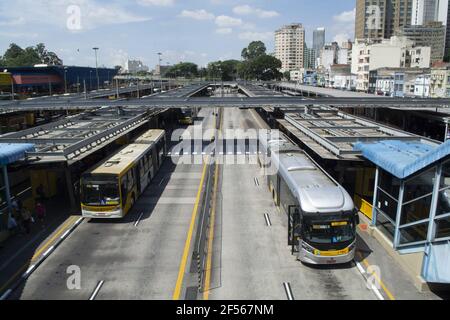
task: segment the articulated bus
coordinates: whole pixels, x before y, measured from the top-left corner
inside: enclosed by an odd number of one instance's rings
[[[146,132],[132,143],[123,148],[105,161],[97,165],[92,169],[83,174],[81,180],[81,200],[82,216],[90,218],[122,218],[130,211],[138,197],[142,194],[153,178],[161,166],[163,162],[166,149],[165,130],[152,130]]]
[[[354,259],[356,238],[356,227],[359,222],[359,218],[352,199],[345,189],[341,186],[312,159],[286,136],[281,133],[270,133],[260,137],[261,152],[258,161],[264,169],[269,189],[277,206],[287,214],[288,220],[288,243],[291,247],[292,254],[296,253],[299,261],[309,264],[333,264],[348,263]]]

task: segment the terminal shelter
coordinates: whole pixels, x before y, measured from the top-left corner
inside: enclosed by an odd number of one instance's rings
[[[419,253],[421,258],[420,275],[427,283],[450,283],[450,140],[440,145],[428,144],[424,142],[414,141],[386,140],[373,143],[358,142],[354,146],[355,150],[361,151],[363,156],[376,165],[376,170],[372,214],[372,224],[384,237],[398,254],[405,256],[411,253]]]
[[[34,151],[35,147],[34,144],[24,143],[16,144],[4,143],[0,143],[0,168],[1,166],[0,179],[0,242],[3,232],[7,231],[8,219],[11,212],[11,203],[12,201],[9,182],[7,166],[21,159],[25,158],[27,152]]]

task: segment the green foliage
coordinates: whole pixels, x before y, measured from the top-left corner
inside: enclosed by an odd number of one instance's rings
[[[207,75],[209,79],[220,79],[224,81],[231,81],[236,79],[238,74],[238,69],[241,62],[237,60],[228,60],[224,61],[218,61],[209,63],[207,69]]]
[[[254,41],[249,44],[249,46],[242,51],[242,57],[246,60],[240,64],[237,69],[238,73],[242,79],[251,80],[262,80],[264,81],[276,79],[281,79],[282,75],[279,70],[282,66],[281,61],[272,56],[266,54],[266,48],[264,44],[260,41]]]
[[[197,77],[199,73],[197,65],[193,63],[187,62],[182,62],[173,66],[166,72],[166,76],[171,77],[179,77],[192,78]]]
[[[4,67],[10,67],[31,66],[37,64],[62,65],[62,60],[53,52],[47,51],[44,44],[40,43],[33,47],[28,47],[23,49],[15,43],[11,43],[9,47],[4,54],[0,59],[0,65]]]
[[[291,79],[290,72],[288,71],[286,71],[283,73],[283,77],[288,81],[292,80]]]
[[[243,49],[241,55],[244,60],[252,60],[258,58],[258,57],[266,54],[266,48],[265,44],[261,41],[252,41],[248,46],[248,47]]]

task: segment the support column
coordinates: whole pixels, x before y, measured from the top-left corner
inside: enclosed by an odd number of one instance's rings
[[[6,165],[4,165],[3,167],[2,165],[2,170],[4,183],[6,200],[8,207],[8,221],[11,216],[12,208],[12,204],[10,190],[9,179]]]
[[[405,182],[406,181],[402,180],[400,186],[399,194],[398,199],[398,204],[396,216],[395,227],[394,239],[393,243],[394,249],[399,245],[400,241],[400,229],[399,231],[401,215],[402,211],[403,197],[404,192]]]
[[[76,211],[77,206],[74,193],[74,187],[72,181],[70,169],[69,167],[66,167],[64,170],[66,181],[66,186],[68,190],[68,193],[70,201],[71,210]]]
[[[372,207],[372,226],[376,226],[377,210],[376,211],[377,195],[378,191],[379,175],[379,167],[377,166],[376,168],[374,186],[373,200]]]

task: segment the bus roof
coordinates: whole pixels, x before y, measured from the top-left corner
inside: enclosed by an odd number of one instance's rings
[[[136,140],[134,143],[154,143],[154,142],[159,140],[164,136],[165,132],[164,130],[156,129],[151,129],[146,132],[138,138]]]
[[[162,138],[164,134],[164,130],[159,130],[151,129],[145,133],[141,136],[134,142],[125,147],[98,165],[92,170],[88,171],[88,173],[93,174],[106,174],[119,175],[123,173],[131,164],[136,162],[144,154],[158,141]]]

